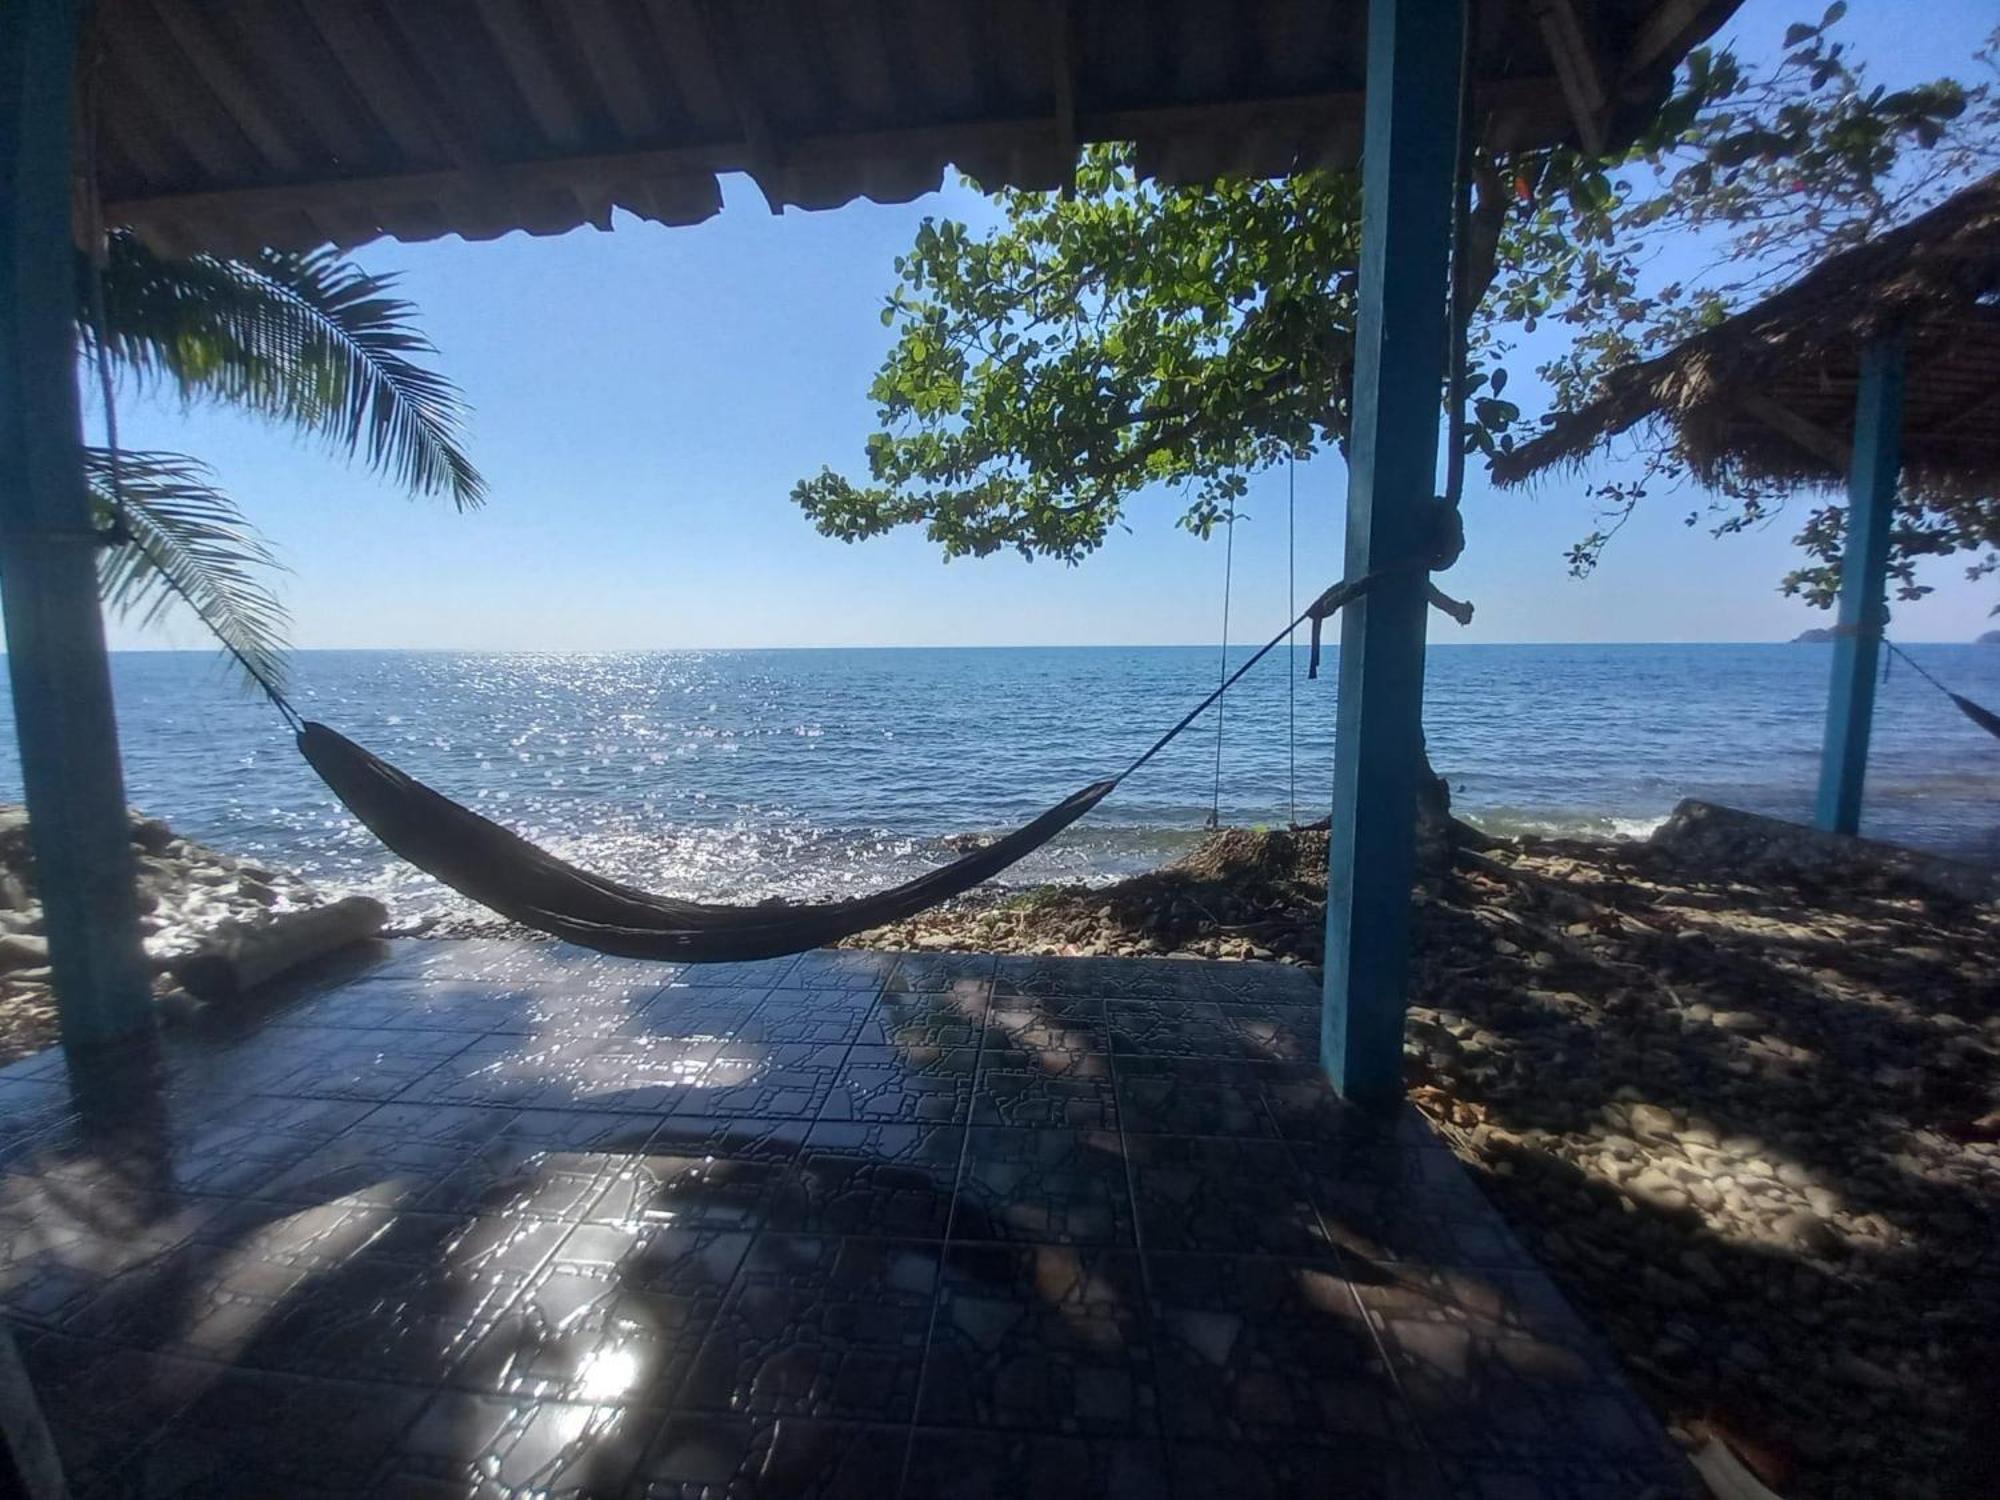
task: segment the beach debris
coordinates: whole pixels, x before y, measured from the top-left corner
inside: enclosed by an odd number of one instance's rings
[[[377,938],[389,917],[382,903],[367,896],[351,896],[336,901],[263,916],[251,921],[228,920],[205,935],[196,950],[171,962],[169,971],[182,988],[197,998],[210,1003],[236,1001],[270,981],[349,946]]]
[[[296,919],[325,906],[330,898],[302,880],[184,838],[163,821],[133,811],[130,824],[144,949],[155,973],[155,998],[165,1019],[176,1020],[196,1014],[200,1004],[173,976],[173,970],[222,934],[237,934],[233,941],[263,943],[251,936],[274,926],[290,928]],[[0,805],[0,1063],[36,1051],[56,1040],[57,1021],[25,809]],[[296,937],[279,937],[271,953],[297,945]]]

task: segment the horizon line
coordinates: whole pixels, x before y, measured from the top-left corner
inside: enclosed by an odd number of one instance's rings
[[[403,646],[298,646],[285,648],[285,655],[332,654],[409,654],[582,656],[712,653],[874,651],[1179,650],[1219,650],[1222,643],[1212,640],[1179,642],[951,643],[919,642],[759,645],[644,645],[605,647],[538,647],[434,645]],[[1552,648],[1721,647],[1780,645],[1827,646],[1830,642],[1775,638],[1725,640],[1569,640],[1479,641],[1426,640],[1426,649]],[[211,655],[224,653],[223,646],[202,647],[131,645],[109,648],[109,655]],[[1905,640],[1898,643],[1905,646],[1944,646],[1988,644],[1977,639]],[[1228,650],[1252,650],[1259,642],[1231,642]],[[1310,650],[1304,639],[1289,644],[1292,651]],[[1340,644],[1335,639],[1326,648],[1336,652]],[[9,654],[0,649],[0,661]]]

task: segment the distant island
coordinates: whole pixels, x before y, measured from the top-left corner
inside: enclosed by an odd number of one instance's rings
[[[2000,645],[2000,629],[1987,631],[1976,638],[1976,644],[1985,645]]]
[[[1832,627],[1814,627],[1806,630],[1794,637],[1792,643],[1796,644],[1800,643],[1815,644],[1832,642],[1838,638],[1838,630]]]

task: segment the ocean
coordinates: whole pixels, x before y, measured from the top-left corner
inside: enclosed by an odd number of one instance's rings
[[[1216,682],[1215,647],[778,650],[562,655],[302,651],[292,661],[298,705],[459,800],[573,860],[648,889],[715,900],[841,896],[895,882],[949,856],[951,836],[1010,826],[1127,762]],[[1441,646],[1429,652],[1426,724],[1431,753],[1464,816],[1493,831],[1643,836],[1683,797],[1698,796],[1793,819],[1810,816],[1831,648],[1812,645]],[[468,912],[459,898],[389,857],[337,804],[294,753],[281,720],[206,653],[120,653],[113,662],[130,802],[189,835],[335,888],[381,895],[401,920]],[[2000,866],[2000,747],[1900,662],[1880,689],[1864,832]],[[1225,824],[1279,824],[1324,816],[1330,797],[1335,663],[1308,682],[1302,645],[1289,678],[1281,649],[1229,693],[1223,722],[1219,811]],[[1010,873],[1011,881],[1104,880],[1163,864],[1197,841],[1217,792],[1213,717],[1203,720],[1078,827]],[[1918,661],[1961,692],[2000,708],[2000,648],[1942,645],[1913,648]],[[9,705],[0,705],[0,799],[20,799]]]

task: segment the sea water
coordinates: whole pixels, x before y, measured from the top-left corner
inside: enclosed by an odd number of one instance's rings
[[[560,655],[302,651],[290,669],[298,706],[476,810],[593,869],[662,892],[728,901],[848,895],[903,879],[950,856],[954,837],[1015,825],[1087,782],[1119,770],[1217,682],[1214,647],[777,650]],[[1492,831],[1642,836],[1686,796],[1796,819],[1811,815],[1832,648],[1808,645],[1443,646],[1429,652],[1425,723],[1431,754],[1463,814]],[[340,889],[380,894],[403,919],[465,912],[457,897],[391,858],[344,812],[293,751],[281,720],[208,654],[122,653],[112,660],[130,802],[192,836]],[[1330,797],[1336,661],[1307,681],[1304,649],[1267,658],[1225,700],[1219,762],[1212,712],[1062,839],[1009,872],[1011,882],[1109,879],[1166,862],[1193,844],[1213,807],[1225,823],[1273,825],[1325,816]],[[2000,866],[2000,743],[1965,721],[1937,691],[1898,663],[1880,688],[1863,830],[1876,836]],[[1916,659],[1962,693],[2000,709],[2000,647],[1916,646]],[[0,708],[0,800],[20,798],[9,707]]]

